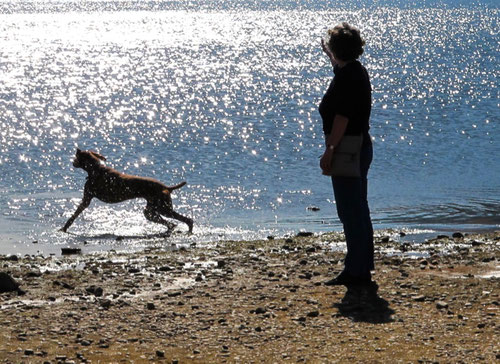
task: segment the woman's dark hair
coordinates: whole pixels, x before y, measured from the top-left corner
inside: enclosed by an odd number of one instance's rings
[[[328,44],[330,50],[334,53],[335,57],[343,61],[350,61],[358,59],[363,53],[363,46],[365,45],[365,41],[361,38],[359,30],[349,25],[349,24],[345,22],[340,25],[335,26],[334,28],[328,30],[329,39]]]

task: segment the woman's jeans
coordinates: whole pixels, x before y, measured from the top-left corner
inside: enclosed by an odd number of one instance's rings
[[[345,271],[350,274],[356,276],[370,276],[370,271],[374,269],[374,255],[373,230],[367,198],[367,175],[373,156],[373,149],[371,139],[367,134],[363,142],[360,159],[361,174],[361,178],[351,177],[332,177],[332,181],[337,210],[339,218],[343,225],[346,239],[347,249],[347,254],[345,260]]]

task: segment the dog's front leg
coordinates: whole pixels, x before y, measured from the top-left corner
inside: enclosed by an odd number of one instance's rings
[[[64,226],[64,227],[59,230],[65,233],[67,230],[72,224],[77,217],[89,206],[92,199],[92,197],[86,194],[85,193],[82,201],[75,212],[68,220]]]

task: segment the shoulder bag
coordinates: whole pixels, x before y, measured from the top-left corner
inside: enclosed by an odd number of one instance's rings
[[[363,134],[358,135],[344,135],[339,144],[335,147],[332,158],[332,167],[329,175],[336,177],[361,177],[360,164],[360,157],[363,140]]]

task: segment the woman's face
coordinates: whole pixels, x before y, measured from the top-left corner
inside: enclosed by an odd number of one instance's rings
[[[341,64],[344,62],[339,58],[338,58],[336,54],[334,54],[336,53],[332,51],[332,53],[334,60],[336,64]]]

